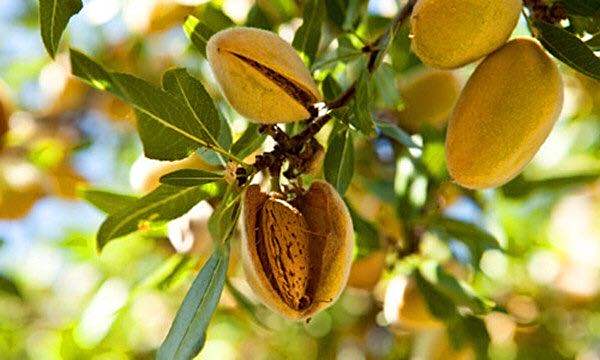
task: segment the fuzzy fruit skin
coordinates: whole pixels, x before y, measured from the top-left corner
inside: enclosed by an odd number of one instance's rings
[[[279,85],[257,69],[233,54],[241,55],[270,69],[286,78],[302,89],[313,98],[313,103],[319,102],[322,98],[310,73],[294,49],[288,43],[272,32],[253,28],[237,27],[221,31],[211,37],[207,44],[207,57],[216,79],[220,86],[227,100],[236,111],[253,122],[267,124],[295,122],[300,120],[307,119],[310,115],[306,108],[292,97]]]
[[[457,68],[477,60],[499,48],[506,42],[517,24],[522,6],[522,0],[419,0],[414,8],[411,18],[412,48],[416,55],[426,64],[432,67],[447,69]]]
[[[528,38],[518,38],[508,43],[500,49],[487,57],[477,68],[464,88],[450,120],[446,140],[446,155],[449,173],[458,184],[464,187],[474,189],[483,189],[502,185],[514,178],[530,161],[549,134],[562,109],[563,99],[563,85],[557,66],[536,41]]]
[[[289,203],[301,213],[308,228],[310,237],[309,247],[310,269],[309,289],[311,302],[307,308],[300,310],[290,307],[274,290],[261,264],[257,251],[256,240],[257,215],[270,196],[260,190],[258,185],[249,186],[244,195],[242,214],[242,259],[247,281],[264,305],[285,317],[294,320],[303,320],[332,305],[337,299],[345,287],[349,276],[352,260],[354,243],[352,222],[348,211],[342,199],[333,187],[326,182],[317,180],[313,182],[307,192]]]
[[[414,74],[401,83],[399,87],[402,98],[404,102],[404,108],[398,112],[397,117],[399,125],[404,129],[410,132],[415,133],[420,131],[422,126],[426,124],[437,129],[441,129],[446,125],[447,121],[460,94],[461,85],[457,77],[453,72],[433,69],[425,69]]]

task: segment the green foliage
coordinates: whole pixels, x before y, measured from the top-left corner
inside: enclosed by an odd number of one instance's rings
[[[82,191],[80,196],[87,201],[103,212],[109,214],[113,213],[119,210],[132,205],[137,199],[137,197],[129,195],[120,194],[108,191],[95,189],[86,189]]]
[[[192,169],[182,169],[163,176],[160,178],[161,183],[171,185],[183,187],[192,187],[199,186],[214,182],[223,179],[223,174],[206,171],[202,170]]]
[[[324,0],[310,0],[305,5],[303,20],[301,27],[296,31],[294,39],[292,43],[295,49],[305,56],[308,60],[308,65],[314,62],[315,57],[318,50],[321,37],[321,28],[324,15]]]
[[[344,194],[350,184],[354,171],[354,157],[353,136],[351,130],[346,126],[337,121],[329,140],[328,149],[324,161],[324,175],[326,180],[333,185],[340,194]]]
[[[578,71],[586,75],[600,80],[600,60],[586,44],[580,39],[566,30],[544,22],[539,20],[534,20],[533,25],[539,32],[538,38],[549,52],[564,63]]]
[[[157,352],[157,359],[163,360],[172,359],[190,359],[197,355],[203,346],[206,338],[206,329],[219,300],[225,281],[229,258],[229,244],[225,243],[217,248],[211,257],[205,264],[193,283],[178,312],[167,337]]]
[[[201,201],[217,195],[219,189],[218,185],[213,182],[202,186],[188,187],[180,187],[163,184],[152,192],[136,201],[129,206],[120,209],[109,215],[100,228],[97,237],[97,247],[100,251],[109,241],[128,234],[136,230],[146,221],[155,221],[170,220],[185,214],[188,210]]]
[[[39,0],[39,16],[42,39],[49,55],[54,58],[57,52],[62,35],[71,17],[79,12],[83,7],[81,0]]]

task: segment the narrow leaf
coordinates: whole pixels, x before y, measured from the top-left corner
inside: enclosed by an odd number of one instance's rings
[[[225,176],[221,173],[210,172],[208,171],[196,169],[182,169],[165,175],[160,178],[160,183],[167,184],[176,186],[189,187],[198,186],[224,179],[222,178]]]
[[[413,141],[410,135],[396,125],[386,122],[380,120],[376,120],[377,128],[385,135],[403,145],[409,148],[413,148],[420,149],[421,147]]]
[[[353,104],[353,112],[354,116],[350,119],[352,125],[353,125],[364,134],[368,136],[375,134],[375,128],[373,120],[371,116],[371,103],[369,87],[369,75],[368,70],[364,69],[357,80],[355,98]]]
[[[73,74],[98,89],[110,92],[121,99],[133,105],[138,116],[138,128],[144,147],[144,151],[147,157],[162,160],[176,160],[186,157],[199,146],[212,147],[217,147],[213,136],[203,122],[198,119],[186,104],[177,97],[168,92],[154,86],[143,80],[127,74],[108,72],[101,66],[85,55],[75,50],[71,50],[71,64]]]
[[[215,195],[218,191],[218,184],[211,183],[200,187],[178,187],[164,184],[160,186],[152,192],[138,200],[130,206],[123,208],[112,214],[103,222],[97,235],[97,247],[100,250],[111,240],[128,234],[137,230],[140,225],[147,221],[151,221],[170,220],[183,215],[191,208],[199,202]]]
[[[229,258],[229,246],[227,243],[218,247],[210,258],[204,265],[187,294],[178,312],[166,338],[157,351],[157,360],[173,360],[177,359],[186,360],[194,358],[203,347],[206,337],[206,330],[219,301],[225,282]]]
[[[537,37],[547,50],[558,59],[567,65],[579,72],[590,77],[600,80],[600,60],[593,52],[583,41],[573,34],[559,27],[534,19],[533,24],[539,33]]]
[[[249,123],[247,127],[242,134],[235,143],[231,146],[231,153],[240,158],[244,158],[249,155],[260,147],[263,143],[267,135],[259,133],[259,124]]]
[[[324,0],[309,0],[304,4],[303,22],[299,29],[296,32],[292,43],[293,47],[304,55],[308,60],[308,65],[312,64],[315,58],[319,46],[321,35],[321,28],[325,11]]]
[[[197,18],[192,15],[189,15],[183,25],[184,32],[190,40],[196,49],[200,51],[205,58],[206,56],[206,45],[211,36],[214,35],[215,32]]]
[[[338,192],[343,195],[349,186],[354,172],[354,156],[353,139],[352,134],[348,128],[339,126],[334,128],[330,137],[329,143],[324,161],[324,175],[326,180],[335,187]]]
[[[78,13],[83,6],[81,0],[39,0],[39,14],[41,33],[42,39],[45,47],[50,56],[54,58],[58,49],[61,37],[71,17]]]
[[[128,206],[130,206],[137,200],[136,196],[115,193],[107,191],[94,189],[85,189],[81,191],[80,196],[94,206],[105,213],[110,214]]]

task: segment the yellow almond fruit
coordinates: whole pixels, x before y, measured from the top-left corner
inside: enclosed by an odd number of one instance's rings
[[[518,38],[508,43],[497,51],[491,54],[477,67],[462,92],[449,122],[446,140],[446,156],[449,173],[458,184],[466,188],[479,189],[501,186],[519,174],[533,157],[549,134],[560,113],[563,102],[563,85],[557,66],[536,41],[528,38]]]
[[[460,67],[477,60],[494,51],[506,42],[517,24],[522,8],[522,0],[419,0],[415,6],[410,20],[412,40],[412,48],[416,55],[426,64],[433,67],[447,69]]]
[[[292,200],[286,201],[281,194],[267,194],[261,191],[259,186],[253,184],[245,191],[243,203],[242,259],[247,280],[260,300],[272,310],[288,318],[296,320],[307,319],[335,302],[345,287],[348,280],[352,259],[354,244],[352,222],[348,211],[342,199],[332,186],[323,181],[314,181],[309,189]]]
[[[439,129],[443,128],[446,124],[449,117],[460,94],[461,85],[457,77],[453,72],[433,69],[425,69],[414,74],[404,81],[399,84],[400,91],[404,104],[404,108],[397,113],[397,120],[399,125],[404,129],[413,133],[420,131],[422,126],[426,124],[434,128]]]
[[[272,32],[253,28],[237,27],[220,31],[211,37],[207,44],[207,57],[216,79],[229,103],[239,113],[253,122],[268,124],[293,122],[309,118],[311,106],[322,99],[310,73],[294,49],[288,43]]]

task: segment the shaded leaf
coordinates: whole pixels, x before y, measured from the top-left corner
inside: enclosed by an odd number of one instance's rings
[[[218,173],[196,169],[181,169],[165,175],[160,178],[160,183],[177,186],[188,187],[198,186],[217,181],[222,180],[224,176],[222,173]]]
[[[445,272],[440,265],[432,261],[426,261],[420,265],[419,270],[420,275],[438,291],[453,302],[457,306],[461,306],[469,308],[475,314],[486,314],[494,308],[495,304],[489,300],[478,297],[471,288],[468,287],[449,274]]]
[[[368,136],[375,134],[375,128],[373,120],[371,116],[371,95],[369,89],[369,74],[366,68],[364,69],[357,80],[355,97],[353,103],[353,115],[350,119],[351,124],[356,127],[359,131]]]
[[[538,20],[534,20],[533,25],[539,32],[537,37],[546,49],[559,60],[581,73],[596,79],[600,80],[600,60],[593,52],[583,41],[573,34],[559,27]]]
[[[521,176],[517,177],[505,185],[500,189],[505,196],[516,198],[526,196],[534,192],[541,191],[546,191],[550,190],[554,191],[558,191],[587,184],[596,181],[600,178],[600,173],[592,173],[588,174],[581,174],[564,176],[533,180],[528,180]]]
[[[500,245],[497,239],[492,235],[473,224],[443,217],[434,217],[429,223],[430,228],[435,231],[442,232],[442,234],[456,239],[468,246],[474,258],[473,261],[475,266],[478,267],[480,259],[486,250],[495,249],[500,249]]]
[[[58,49],[61,37],[71,17],[78,13],[83,7],[81,0],[39,0],[39,14],[41,33],[42,39],[45,47],[50,56],[54,58]]]
[[[80,196],[98,209],[108,214],[113,213],[125,207],[130,206],[139,198],[131,195],[120,194],[102,190],[92,189],[85,189],[81,191]]]
[[[153,221],[170,220],[183,215],[191,208],[199,202],[216,195],[218,191],[218,184],[211,183],[200,187],[178,187],[164,184],[159,186],[158,188],[135,202],[130,206],[123,208],[112,214],[103,222],[97,235],[97,247],[100,251],[109,241],[128,234],[137,230],[144,221]]]
[[[457,316],[457,312],[454,304],[452,300],[441,292],[425,278],[423,276],[419,271],[415,271],[414,276],[417,286],[425,301],[429,310],[436,318],[447,321],[451,320]]]
[[[354,154],[353,139],[351,131],[346,126],[335,126],[330,136],[327,151],[325,155],[323,168],[325,179],[336,188],[340,195],[344,194],[349,186],[354,172]]]
[[[396,84],[396,75],[394,69],[388,64],[383,63],[374,73],[371,80],[373,89],[382,103],[382,107],[391,108],[397,108],[402,100]]]
[[[489,359],[488,350],[490,342],[490,338],[483,320],[474,316],[468,315],[463,317],[458,317],[453,321],[449,322],[447,331],[451,341],[451,345],[456,349],[461,349],[469,343],[473,346],[478,359],[482,360]]]
[[[390,138],[407,147],[408,148],[413,148],[420,149],[421,147],[413,141],[410,135],[396,125],[394,124],[379,120],[376,120],[376,124],[379,131]]]
[[[8,277],[4,275],[0,274],[0,294],[6,294],[15,296],[22,299],[23,297],[22,293],[21,292],[17,286],[13,281],[13,280]]]
[[[256,2],[250,9],[247,16],[245,26],[258,28],[271,31],[273,29],[273,25],[268,16],[261,8]]]
[[[293,47],[304,55],[308,61],[308,65],[312,64],[315,58],[319,46],[321,35],[321,28],[325,11],[323,0],[310,0],[304,3],[303,23],[296,32],[292,43]]]
[[[166,338],[158,350],[156,359],[163,360],[181,359],[186,360],[191,359],[197,355],[204,345],[207,327],[219,301],[225,282],[229,258],[229,244],[225,243],[217,248],[210,258],[205,264],[193,283],[176,315],[175,319]]]

